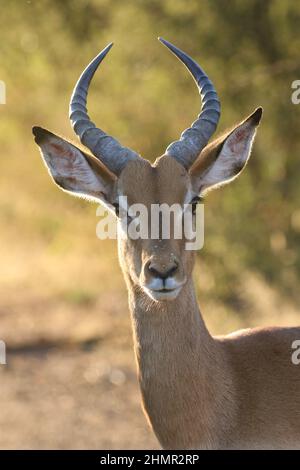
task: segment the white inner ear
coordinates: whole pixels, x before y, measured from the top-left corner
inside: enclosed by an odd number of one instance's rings
[[[108,191],[107,185],[101,177],[95,173],[88,163],[81,151],[71,144],[59,138],[51,137],[48,141],[40,144],[43,158],[50,173],[57,184],[63,189],[75,195],[99,202],[103,200]]]
[[[256,127],[250,122],[245,122],[234,130],[227,138],[224,143],[221,151],[216,160],[200,177],[200,190],[202,193],[209,189],[228,183],[238,176],[246,164],[250,156],[252,145],[256,131]]]

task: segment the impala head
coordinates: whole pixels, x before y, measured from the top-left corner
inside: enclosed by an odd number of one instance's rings
[[[37,127],[32,128],[36,142],[39,146],[46,165],[55,183],[66,192],[102,203],[120,217],[120,196],[127,196],[128,207],[136,203],[142,204],[148,209],[150,225],[152,204],[182,205],[190,203],[194,207],[198,199],[211,189],[226,184],[234,179],[241,173],[249,158],[253,141],[262,113],[260,108],[220,138],[209,144],[209,140],[216,128],[220,117],[220,103],[213,85],[199,65],[183,52],[165,40],[160,39],[185,65],[192,75],[198,87],[202,101],[201,113],[191,127],[184,131],[179,140],[170,144],[165,153],[152,165],[135,152],[122,146],[119,142],[94,125],[88,116],[86,105],[89,85],[96,70],[112,46],[108,45],[85,69],[74,88],[70,104],[70,117],[73,128],[82,143],[91,153],[72,144],[47,130]],[[193,251],[186,250],[185,238],[177,239],[174,235],[174,218],[170,238],[148,239],[133,239],[119,236],[119,249],[121,265],[128,281],[135,288],[144,290],[154,301],[171,300],[175,298],[191,274],[194,261]]]

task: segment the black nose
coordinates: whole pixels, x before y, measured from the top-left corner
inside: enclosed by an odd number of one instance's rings
[[[160,266],[157,265],[151,262],[148,265],[148,271],[155,277],[162,278],[160,279],[165,279],[172,276],[177,270],[178,268],[178,263],[174,261],[171,265],[165,266],[164,265]]]

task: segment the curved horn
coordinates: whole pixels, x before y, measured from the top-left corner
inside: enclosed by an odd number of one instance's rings
[[[220,102],[214,86],[205,73],[197,63],[181,50],[162,38],[158,38],[166,47],[170,49],[179,60],[185,65],[195,80],[201,96],[202,108],[197,120],[193,123],[191,127],[185,130],[182,134],[179,141],[172,142],[166,150],[166,154],[174,158],[179,162],[187,169],[188,169],[205,146],[216,128],[220,117]]]
[[[69,111],[69,115],[73,129],[79,138],[81,142],[85,146],[114,173],[118,176],[128,161],[140,158],[137,153],[123,146],[115,139],[96,127],[87,114],[86,104],[88,91],[90,83],[98,67],[111,48],[114,43],[110,43],[94,58],[82,73],[73,91],[70,102]]]

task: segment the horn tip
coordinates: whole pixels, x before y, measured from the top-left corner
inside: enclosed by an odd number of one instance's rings
[[[95,59],[97,58],[100,59],[101,57],[100,63],[108,53],[114,44],[115,43],[111,42],[97,55]]]
[[[160,36],[157,38],[161,43],[162,43],[167,46],[168,46],[169,43],[165,39]]]
[[[114,42],[112,42],[108,43],[108,45],[104,48],[103,52],[107,52],[105,53],[109,52],[109,51],[112,47],[114,44]]]

